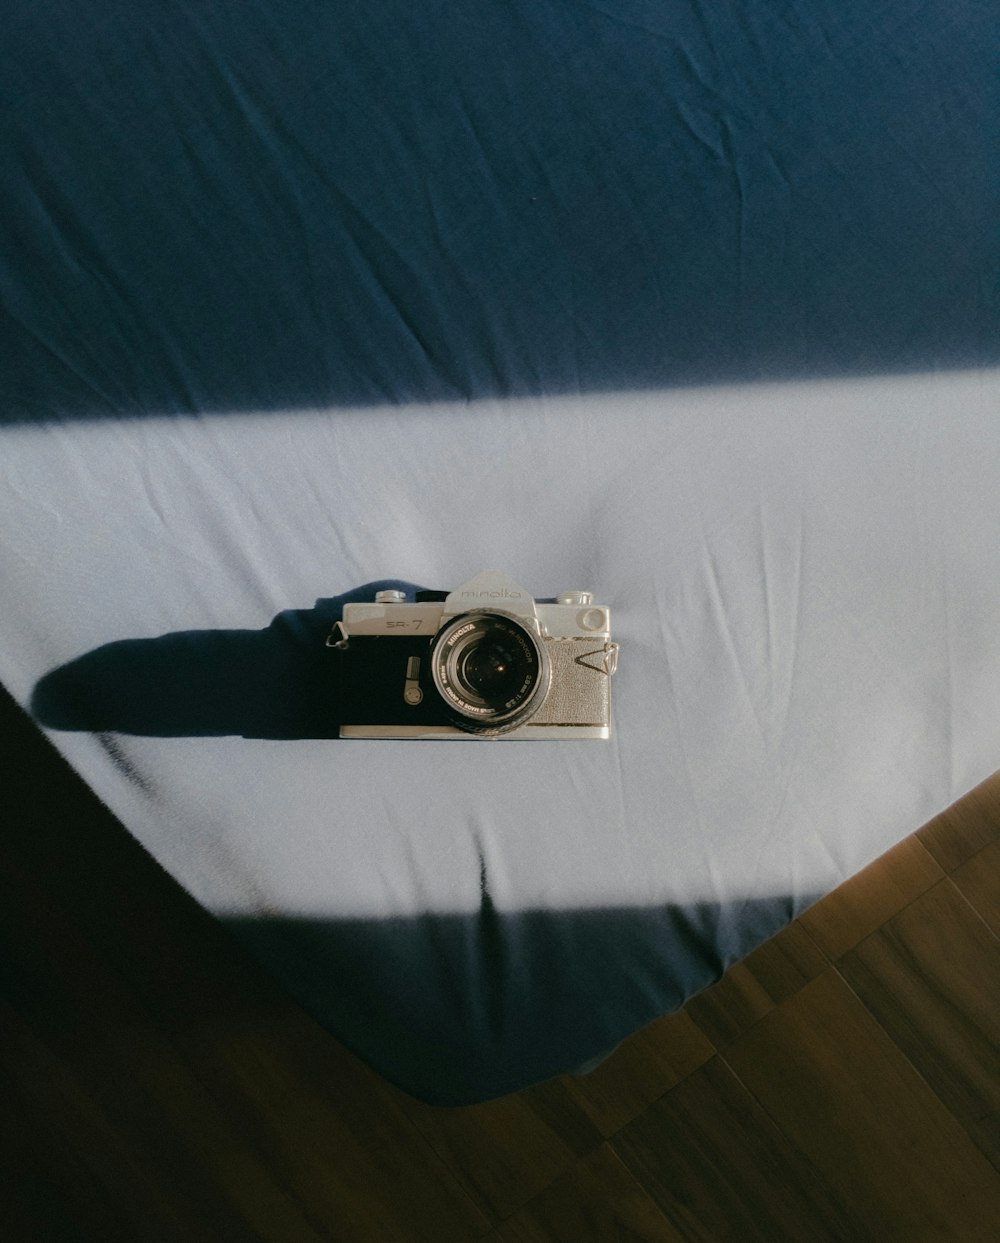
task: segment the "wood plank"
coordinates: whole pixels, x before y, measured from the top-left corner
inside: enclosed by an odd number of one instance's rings
[[[113,1205],[134,1215],[135,1238],[177,1240],[198,1237],[307,1241],[327,1236],[313,1230],[312,1220],[338,1224],[344,1238],[455,1240],[462,1243],[486,1231],[488,1224],[401,1113],[388,1111],[366,1075],[350,1080],[350,1067],[324,1056],[313,1069],[293,1027],[245,1010],[218,1017],[198,1031],[166,1034],[90,963],[87,945],[34,908],[53,935],[40,962],[4,935],[5,994],[18,1004],[0,1006],[3,1059],[16,1074],[36,1113],[68,1141],[73,1161],[82,1160]],[[35,1153],[38,1170],[49,1169],[59,1150]],[[92,1203],[75,1203],[74,1214],[91,1213]]]
[[[404,1109],[445,1165],[456,1172],[461,1182],[493,1224],[506,1218],[573,1165],[577,1155],[520,1094],[516,1094],[472,1106],[453,1108],[434,1107],[399,1095]]]
[[[840,970],[870,1010],[996,1167],[1000,1169],[1000,966],[1000,941],[974,912],[948,879],[922,896],[841,960]]]
[[[683,1243],[684,1237],[673,1228],[650,1197],[607,1145],[580,1160],[555,1183],[507,1222],[493,1237],[497,1243],[621,1243],[625,1239],[637,1243]]]
[[[567,1088],[563,1078],[556,1078],[524,1089],[521,1094],[535,1112],[563,1141],[577,1157],[586,1155],[599,1147],[602,1141],[602,1134]]]
[[[831,960],[836,960],[922,893],[942,879],[943,871],[916,837],[912,835],[804,912],[798,921]]]
[[[902,1242],[993,1243],[1000,1218],[1000,1177],[958,1122],[833,968],[808,984],[737,1041],[724,1057],[787,1137],[811,1161],[842,1202],[848,1201],[864,1223],[863,1233],[843,1237]]]
[[[39,1107],[35,1093],[25,1093],[22,1083],[6,1072],[0,1058],[0,1220],[3,1237],[10,1241],[100,1243],[116,1240],[125,1243],[141,1239],[135,1212],[143,1213],[139,1187],[127,1206],[115,1204],[106,1186],[94,1175],[95,1160],[85,1161],[67,1139],[65,1110],[60,1108],[58,1124],[51,1108]],[[144,1219],[145,1238],[155,1240],[157,1232],[148,1219]],[[8,1034],[5,1048],[13,1048]],[[42,1088],[52,1090],[50,1080]]]
[[[74,1154],[120,1210],[142,1215],[131,1223],[138,1230],[144,1222],[151,1238],[178,1238],[197,1221],[222,1239],[244,1237],[249,1232],[277,1240],[284,1230],[302,1241],[318,1238],[287,1193],[266,1168],[252,1142],[233,1126],[172,1044],[148,1022],[140,1008],[71,926],[60,925],[40,893],[9,885],[10,873],[5,877],[0,925],[0,955],[5,965],[0,1017],[0,1056],[35,1110],[68,1138]],[[16,899],[30,900],[33,937],[19,936],[30,916]],[[171,1182],[158,1181],[158,1170],[170,1168]]]
[[[214,1032],[207,1041],[185,1042],[187,1051],[205,1075],[226,1112],[266,1155],[268,1167],[334,1238],[392,1240],[396,1243],[467,1243],[488,1231],[489,1221],[470,1198],[460,1176],[434,1153],[400,1106],[396,1091],[303,1016],[278,1016],[248,1030],[243,1022]]]
[[[829,966],[828,960],[799,922],[794,921],[741,962],[728,969],[721,980],[688,1003],[685,1009],[717,1049],[723,1049],[772,1009]]]
[[[951,872],[980,850],[1000,837],[1000,770],[918,831],[916,836],[946,872]]]
[[[1000,838],[970,858],[952,873],[953,882],[980,917],[996,935],[1000,936]]]
[[[58,1215],[76,1221],[76,1234],[93,1233],[111,1205],[123,1222],[122,1240],[176,1243],[205,1231],[222,1240],[241,1240],[254,1236],[278,1242],[280,1228],[298,1243],[317,1243],[319,1237],[291,1204],[284,1213],[279,1205],[265,1202],[282,1194],[264,1169],[252,1171],[260,1178],[255,1205],[240,1196],[241,1162],[254,1158],[233,1136],[225,1134],[225,1121],[190,1110],[187,1099],[167,1108],[149,1096],[143,1084],[133,1084],[123,1075],[118,1098],[102,1084],[91,1082],[65,1057],[47,1047],[13,1010],[0,1008],[4,1037],[4,1056],[16,1056],[24,1094],[38,1125],[59,1134],[63,1142],[26,1153],[38,1185],[45,1188],[50,1198],[59,1195]],[[219,1161],[202,1163],[197,1141],[189,1146],[177,1139],[184,1126],[177,1116],[188,1114],[191,1125],[208,1120],[203,1142],[220,1145]],[[50,1200],[23,1206],[33,1216],[26,1239],[37,1239],[54,1207]],[[73,1177],[73,1166],[85,1168],[90,1186]],[[103,1203],[95,1204],[94,1187]]]
[[[681,1080],[705,1063],[716,1051],[687,1013],[682,1011],[656,1020],[634,1034],[589,1074],[561,1079],[565,1089],[605,1137],[610,1137]]]
[[[772,1123],[767,1114],[719,1058],[714,1058],[650,1107],[611,1141],[613,1148],[683,1239],[709,1243],[813,1243],[865,1239],[853,1211],[851,1195],[833,1193],[820,1174]]]

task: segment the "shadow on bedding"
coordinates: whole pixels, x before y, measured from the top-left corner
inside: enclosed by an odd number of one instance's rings
[[[285,994],[364,1060],[415,1096],[440,1104],[472,1103],[584,1065],[659,1015],[676,1008],[808,906],[817,893],[696,902],[676,906],[498,911],[481,873],[479,907],[464,914],[423,913],[410,918],[298,918],[269,912],[248,892],[251,913],[213,919],[145,852],[0,687],[0,778],[6,816],[0,829],[7,874],[19,898],[13,909],[31,912],[27,944],[58,915],[60,928],[75,929],[88,948],[86,961],[56,956],[54,969],[72,972],[74,1007],[96,971],[98,984],[110,969],[117,999],[124,981],[137,987],[144,1009],[174,1034],[237,1022],[300,1048],[301,1029]],[[41,1019],[37,972],[19,970],[19,954],[6,955],[4,1001]],[[101,1021],[119,1042],[120,1006],[103,1007]],[[336,1064],[319,1057],[319,1071],[337,1092]],[[233,940],[266,971],[252,970]],[[39,953],[49,954],[52,936],[45,934]],[[47,1017],[58,1024],[63,1018],[57,1006]]]
[[[189,2],[182,0],[12,0],[0,57],[0,107],[5,119],[0,206],[8,237],[0,258],[0,421],[314,408],[992,366],[1000,359],[993,149],[998,117],[991,8],[971,0],[930,8],[905,0],[719,4],[581,4],[563,0],[485,0],[478,4]]]
[[[330,919],[271,916],[224,917],[223,924],[323,1027],[387,1078],[411,1094],[435,1105],[462,1105],[509,1093],[559,1074],[584,1071],[639,1028],[680,1007],[821,896],[760,898],[681,905],[498,912],[485,893],[480,910],[467,915],[427,913],[412,918]]]
[[[176,632],[153,638],[120,640],[103,645],[48,673],[35,685],[30,712],[40,724],[53,729],[166,737],[233,735],[265,739],[336,738],[339,727],[334,657],[325,641],[347,602],[372,600],[376,591],[395,588],[411,595],[419,588],[400,580],[378,580],[316,603],[312,610],[284,610],[263,630],[197,630]]]

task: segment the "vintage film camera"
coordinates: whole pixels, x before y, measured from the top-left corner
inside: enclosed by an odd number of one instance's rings
[[[610,732],[610,680],[617,663],[618,645],[611,641],[609,608],[595,604],[587,591],[565,591],[552,603],[535,601],[520,585],[498,571],[485,571],[450,593],[419,592],[413,602],[401,591],[379,591],[372,603],[348,603],[327,641],[338,663],[339,733],[342,738],[401,738],[607,739]]]

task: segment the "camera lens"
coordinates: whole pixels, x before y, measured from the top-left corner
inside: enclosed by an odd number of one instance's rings
[[[549,688],[550,670],[545,646],[531,630],[511,615],[483,611],[463,614],[449,621],[434,638],[431,665],[434,684],[457,725],[471,732],[488,733],[504,732],[523,724],[539,707]]]
[[[517,688],[523,678],[525,662],[521,653],[506,639],[489,636],[464,651],[458,664],[458,680],[465,690],[487,702],[504,702]]]

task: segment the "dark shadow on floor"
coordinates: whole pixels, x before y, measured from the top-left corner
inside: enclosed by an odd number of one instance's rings
[[[7,232],[0,271],[0,421],[361,405],[984,366],[1000,361],[995,166],[997,122],[993,11],[971,0],[935,7],[837,0],[579,3],[575,0],[484,0],[468,5],[239,0],[193,5],[183,0],[14,0],[6,9],[0,64],[0,110],[5,122],[0,210]]]

